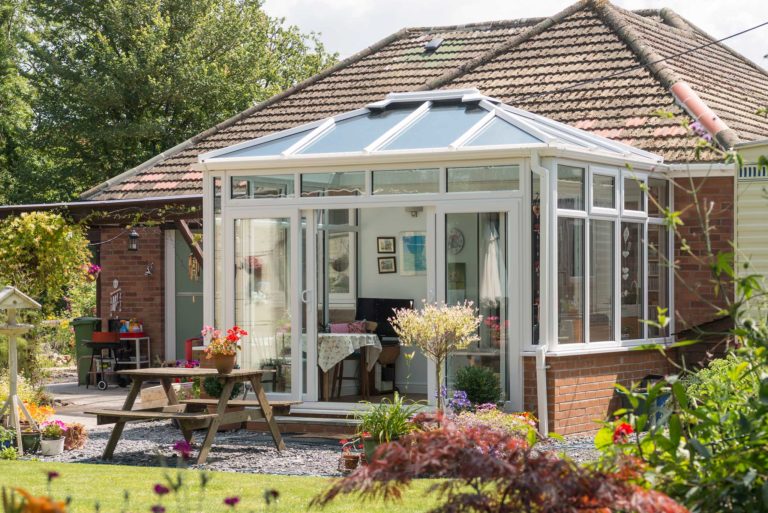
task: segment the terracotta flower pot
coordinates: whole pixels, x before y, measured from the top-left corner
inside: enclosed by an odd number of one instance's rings
[[[229,355],[214,355],[211,359],[215,367],[220,374],[228,374],[232,372],[236,364],[236,355],[227,356]]]
[[[64,437],[56,439],[43,439],[40,441],[41,447],[41,453],[46,456],[55,456],[61,454],[64,450]]]
[[[343,472],[350,472],[356,469],[360,465],[361,455],[358,453],[354,453],[348,452],[342,454],[341,462],[341,466],[340,470]]]

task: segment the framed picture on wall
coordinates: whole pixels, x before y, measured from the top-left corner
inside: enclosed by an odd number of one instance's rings
[[[378,257],[378,270],[379,274],[391,274],[397,272],[396,263],[396,257]]]
[[[401,268],[400,275],[407,276],[426,274],[427,265],[426,250],[426,232],[401,232],[400,234],[401,254],[400,252]]]
[[[378,253],[387,254],[392,254],[396,253],[396,241],[395,237],[377,237],[377,247]]]

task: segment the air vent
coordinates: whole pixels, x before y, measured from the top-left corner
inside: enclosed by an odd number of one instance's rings
[[[425,44],[424,50],[428,53],[433,53],[440,47],[443,42],[443,38],[435,37]]]

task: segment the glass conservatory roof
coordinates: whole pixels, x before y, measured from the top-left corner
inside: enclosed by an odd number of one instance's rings
[[[200,162],[275,159],[370,154],[378,155],[439,150],[470,150],[508,148],[562,147],[589,153],[599,153],[660,163],[661,157],[531,113],[508,106],[492,98],[481,95],[476,89],[389,94],[384,100],[370,104],[364,108],[342,114],[201,155]]]

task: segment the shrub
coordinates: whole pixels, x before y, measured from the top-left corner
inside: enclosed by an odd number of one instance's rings
[[[0,447],[0,460],[18,460],[18,450],[14,447]]]
[[[215,398],[219,398],[223,390],[223,383],[214,377],[206,377],[203,382],[203,389],[208,396]],[[232,392],[229,399],[233,399],[242,393],[243,387],[242,383],[236,383],[233,388]]]
[[[420,404],[413,402],[407,403],[404,397],[395,392],[393,401],[383,397],[380,403],[376,404],[365,402],[366,410],[355,411],[355,418],[360,419],[359,434],[367,433],[378,443],[389,442],[412,432],[416,427],[411,421],[420,408]]]
[[[81,449],[85,444],[88,438],[86,427],[82,424],[78,423],[69,424],[64,437],[65,438],[64,445],[65,450]]]
[[[355,494],[368,499],[399,499],[404,489],[416,478],[425,477],[442,478],[430,487],[427,493],[437,493],[442,503],[432,513],[475,512],[517,513],[523,511],[534,511],[538,513],[595,512],[631,511],[637,513],[681,513],[689,511],[658,491],[648,490],[633,483],[640,471],[631,460],[626,460],[620,473],[608,473],[581,467],[550,452],[534,450],[522,439],[497,430],[480,427],[462,429],[450,422],[444,422],[442,428],[412,433],[401,441],[383,445],[377,449],[373,461],[344,478],[333,482],[329,489],[312,500],[314,505],[325,505],[341,495]]]
[[[511,436],[515,436],[522,437],[531,442],[536,440],[536,418],[526,412],[518,413],[506,413],[494,407],[480,407],[474,412],[468,411],[464,411],[460,413],[452,419],[459,428],[470,429],[478,427],[503,431]]]
[[[499,382],[499,378],[488,368],[476,366],[468,366],[460,369],[457,373],[454,385],[454,389],[466,392],[468,400],[473,404],[496,403],[501,399],[501,392]]]

